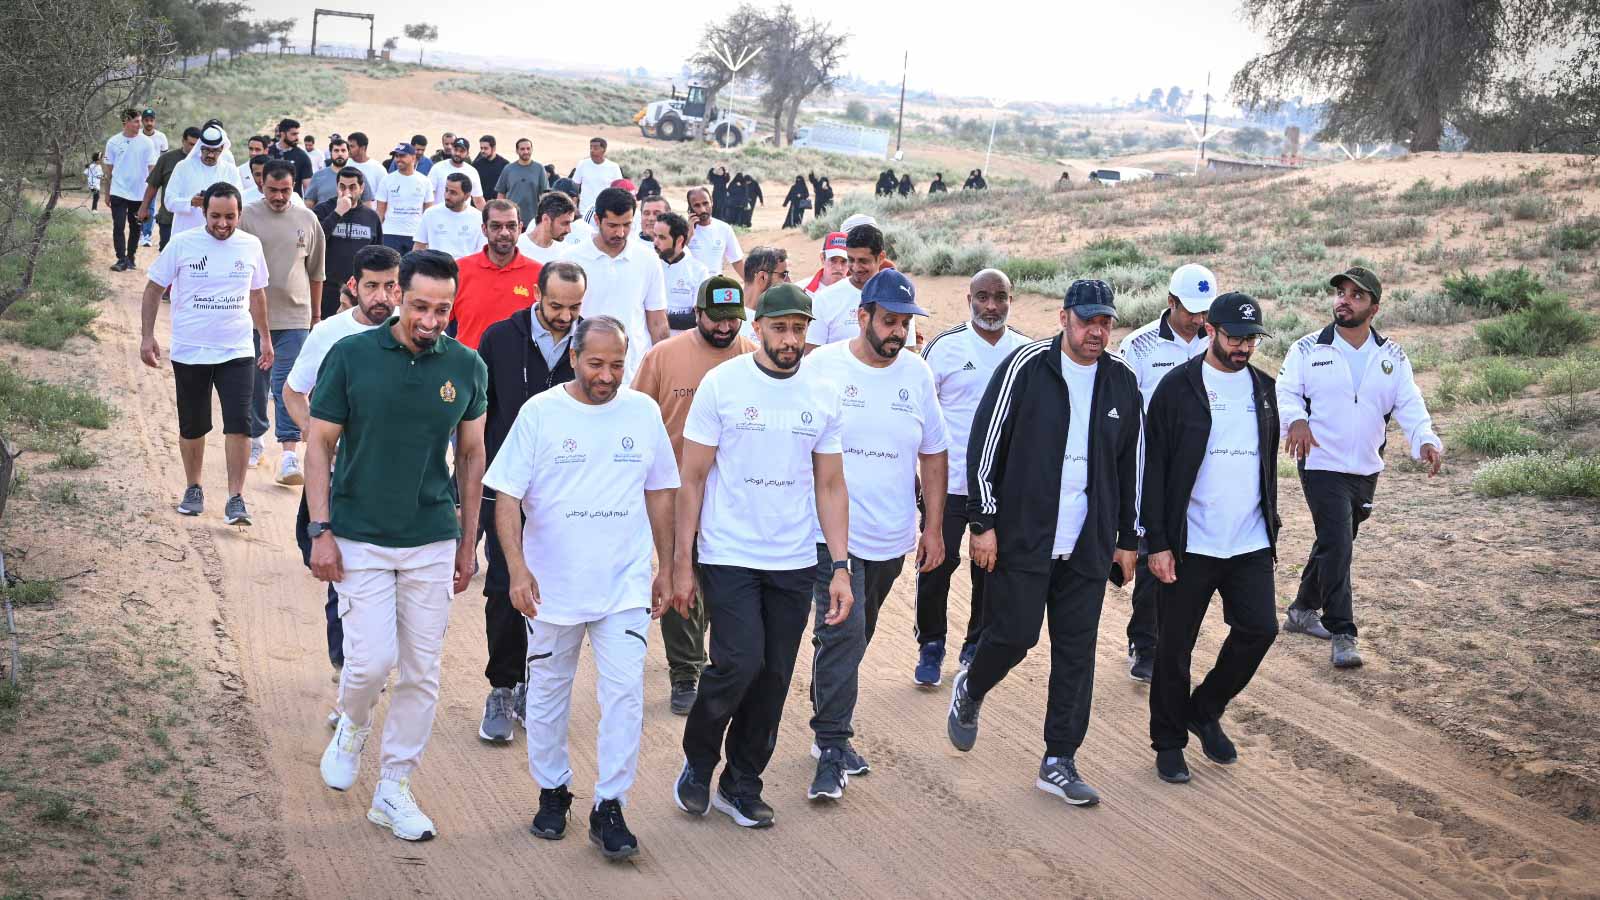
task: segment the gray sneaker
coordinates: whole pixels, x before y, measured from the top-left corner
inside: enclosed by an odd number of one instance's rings
[[[250,526],[252,523],[242,495],[235,494],[230,497],[225,506],[225,524],[232,525]]]
[[[966,690],[969,671],[964,669],[957,672],[953,680],[952,697],[947,718],[947,733],[953,745],[961,751],[969,751],[975,743],[978,732],[978,720],[981,702],[972,700]]]
[[[862,775],[870,772],[870,765],[860,753],[856,751],[851,742],[847,740],[839,749],[845,774],[852,776]],[[814,741],[811,747],[811,757],[821,760],[823,751]]]
[[[1299,633],[1323,640],[1331,640],[1331,633],[1321,624],[1319,615],[1315,610],[1299,608],[1291,605],[1287,610],[1284,631],[1291,633]]]
[[[1356,668],[1363,665],[1363,660],[1357,646],[1358,640],[1355,635],[1342,635],[1332,635],[1331,660],[1333,666],[1337,668]]]
[[[527,695],[527,682],[519,682],[512,691],[511,709],[510,714],[515,721],[526,730],[526,724],[524,720]]]
[[[494,742],[511,742],[514,737],[514,728],[512,711],[513,697],[513,688],[493,688],[486,699],[483,716],[479,731],[480,740]]]
[[[843,755],[838,747],[830,747],[822,750],[816,769],[815,777],[806,795],[810,800],[827,799],[836,800],[841,798],[850,777],[845,773]]]
[[[199,516],[203,511],[204,504],[203,491],[199,484],[195,484],[186,488],[182,500],[176,509],[180,514],[188,516]]]
[[[1040,789],[1060,797],[1068,803],[1077,806],[1090,806],[1099,803],[1099,794],[1082,780],[1075,766],[1075,759],[1071,757],[1061,757],[1054,763],[1050,763],[1047,756],[1041,764],[1036,784]]]

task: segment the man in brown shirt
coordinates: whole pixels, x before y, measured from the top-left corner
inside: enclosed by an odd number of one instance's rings
[[[263,450],[262,440],[268,425],[266,400],[269,387],[275,403],[275,434],[283,450],[276,481],[281,484],[300,485],[305,479],[296,450],[302,434],[283,403],[283,385],[311,328],[320,321],[320,301],[325,275],[325,236],[315,213],[294,200],[295,173],[293,164],[286,160],[269,160],[263,168],[263,198],[245,207],[240,229],[259,238],[268,267],[267,314],[275,362],[270,372],[256,371],[251,413],[251,468],[258,464]]]
[[[660,407],[664,423],[680,466],[683,452],[683,430],[695,392],[708,371],[720,364],[755,349],[755,344],[739,333],[746,316],[743,287],[736,280],[718,275],[701,282],[696,295],[696,327],[653,346],[643,357],[632,387],[656,400]],[[699,597],[686,618],[669,608],[661,616],[661,628],[671,683],[671,709],[674,714],[687,715],[696,698],[698,678],[706,662],[704,644],[707,621],[704,602]]]

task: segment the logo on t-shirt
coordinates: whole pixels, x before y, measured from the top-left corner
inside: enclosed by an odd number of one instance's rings
[[[233,267],[233,273],[237,274],[249,271],[251,267],[243,260],[235,260]]]
[[[441,398],[444,402],[453,404],[456,400],[457,394],[456,390],[451,381],[447,380],[440,388],[439,393]]]
[[[904,402],[909,400],[909,390],[903,388],[898,391],[898,396],[900,400]]]
[[[204,274],[207,270],[208,256],[203,256],[198,260],[187,265],[193,274]]]
[[[577,448],[577,443],[574,439],[566,438],[561,445],[563,450],[567,453],[575,452]]]
[[[803,424],[809,425],[812,424],[814,418],[811,412],[807,411],[803,411],[800,418]]]
[[[976,371],[977,367],[969,359],[962,368],[962,371]]]
[[[744,414],[747,420],[755,421],[760,416],[759,410],[753,406],[745,408]]]
[[[634,446],[634,442],[632,438],[626,436],[621,439],[621,444],[624,450],[631,451]]]
[[[853,398],[857,397],[859,392],[857,387],[850,383],[845,390],[845,397],[849,398]]]
[[[515,285],[512,289],[512,293],[517,296],[524,297],[530,297],[531,295],[528,287],[521,285]]]
[[[1381,368],[1384,374],[1387,375],[1392,374],[1394,367],[1391,361],[1386,359],[1381,362]]]

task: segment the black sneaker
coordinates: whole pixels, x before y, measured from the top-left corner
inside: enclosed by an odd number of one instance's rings
[[[709,778],[703,781],[697,778],[691,766],[686,760],[674,789],[674,800],[678,808],[692,815],[704,816],[708,813],[710,802]]]
[[[121,272],[126,271],[132,267],[130,263],[125,259],[120,259],[109,267],[109,269],[114,272]]]
[[[529,831],[536,836],[549,840],[558,840],[563,839],[573,797],[566,785],[551,789],[541,789],[540,794],[539,809],[533,819]]]
[[[638,852],[638,841],[628,828],[623,817],[620,801],[614,799],[602,801],[590,814],[589,838],[607,859],[618,860],[632,856]]]
[[[1191,777],[1183,752],[1181,748],[1157,751],[1156,768],[1159,776],[1162,781],[1175,784],[1189,783]]]
[[[1187,723],[1188,730],[1200,738],[1204,755],[1213,762],[1226,765],[1236,762],[1238,758],[1236,747],[1220,726],[1220,720],[1213,719],[1207,722],[1201,722],[1192,720]]]
[[[976,643],[962,645],[958,658],[959,664],[959,668],[964,669],[969,668],[975,655],[977,647]]]
[[[673,682],[670,697],[670,707],[673,714],[681,716],[687,716],[691,710],[697,697],[697,684],[692,681]]]
[[[1130,645],[1128,657],[1129,661],[1129,674],[1132,679],[1146,684],[1150,683],[1153,676],[1154,656],[1152,652],[1139,649]]]
[[[843,768],[844,763],[841,750],[837,746],[822,749],[817,765],[815,777],[807,793],[808,800],[824,799],[837,800],[841,798],[849,779]]]
[[[867,760],[855,749],[850,741],[846,740],[840,748],[844,774],[855,776],[867,774],[870,770],[870,766]],[[824,751],[813,741],[810,752],[812,758],[821,760]]]
[[[772,825],[775,818],[774,810],[758,796],[731,798],[719,788],[712,797],[711,805],[719,811],[729,816],[738,825],[749,828],[764,828]]]
[[[952,697],[947,717],[947,733],[950,740],[957,749],[963,751],[970,751],[975,743],[978,732],[978,720],[981,702],[972,700],[966,689],[968,670],[963,669],[958,672],[953,680]]]

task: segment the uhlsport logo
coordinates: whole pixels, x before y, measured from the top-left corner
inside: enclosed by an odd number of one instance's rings
[[[626,436],[621,439],[621,446],[626,451],[631,451],[634,446],[634,440],[630,437]]]
[[[759,410],[753,406],[745,408],[744,414],[747,420],[755,421],[760,416]]]
[[[576,441],[570,437],[562,441],[561,446],[564,452],[569,453],[576,451],[578,445]]]
[[[440,387],[439,394],[442,400],[447,403],[454,403],[457,396],[457,392],[451,381],[448,380]]]

